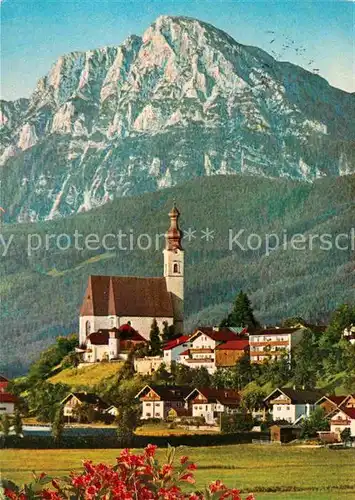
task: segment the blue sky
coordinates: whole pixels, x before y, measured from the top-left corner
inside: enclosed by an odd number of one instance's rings
[[[240,43],[259,46],[270,53],[280,54],[280,60],[288,60],[309,69],[318,68],[320,74],[335,86],[351,92],[355,91],[354,40],[355,2],[335,0],[322,1],[286,0],[281,1],[197,0],[123,0],[1,0],[1,97],[7,99],[29,96],[39,78],[45,74],[60,55],[75,50],[86,50],[107,45],[118,45],[130,34],[141,34],[160,15],[184,15],[197,18],[211,23],[227,32]],[[287,35],[295,42],[295,46],[306,48],[300,56],[294,49],[281,49]],[[267,34],[269,30],[275,31],[275,35]]]

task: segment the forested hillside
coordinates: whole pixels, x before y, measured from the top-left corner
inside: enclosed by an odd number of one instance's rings
[[[197,231],[191,241],[185,238],[186,262],[185,274],[187,330],[196,324],[219,322],[225,315],[237,291],[241,288],[250,294],[257,318],[264,323],[275,323],[287,317],[298,315],[313,322],[327,319],[329,312],[341,304],[355,300],[354,251],[333,248],[327,251],[319,249],[319,238],[314,240],[313,249],[297,250],[283,245],[269,255],[265,254],[264,242],[259,250],[244,251],[235,244],[229,249],[229,230],[234,237],[242,228],[246,231],[239,240],[242,246],[250,233],[257,233],[263,240],[266,233],[276,233],[281,237],[302,233],[306,235],[350,233],[355,221],[355,176],[321,179],[312,184],[281,179],[268,179],[235,175],[196,179],[178,187],[130,198],[116,200],[90,212],[60,220],[28,225],[3,225],[2,234],[9,244],[6,256],[2,244],[3,255],[0,266],[1,321],[2,329],[1,370],[11,374],[23,372],[36,355],[58,335],[76,331],[79,309],[88,274],[162,275],[162,247],[143,251],[137,248],[137,236],[146,232],[153,238],[167,229],[168,220],[167,213],[175,199],[181,212],[181,224],[185,232],[190,228]],[[118,234],[119,230],[132,235],[133,250],[78,250],[73,247],[75,230],[82,235],[97,234],[100,242],[106,233]],[[72,236],[72,246],[67,250],[59,250],[53,235],[45,249],[45,234]],[[200,237],[207,228],[214,231],[213,238],[208,242]],[[28,241],[39,248],[28,253]],[[344,238],[340,244],[347,245]]]

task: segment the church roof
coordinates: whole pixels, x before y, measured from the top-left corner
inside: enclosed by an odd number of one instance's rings
[[[157,318],[162,317],[173,318],[173,308],[170,294],[167,289],[165,277],[150,278],[139,277],[103,276],[90,276],[82,307],[80,312],[81,316],[112,316],[145,317]]]

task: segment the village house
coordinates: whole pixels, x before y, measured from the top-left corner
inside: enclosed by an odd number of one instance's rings
[[[152,323],[155,318],[161,331],[162,331],[165,321],[169,326],[173,326],[175,334],[183,334],[184,290],[184,252],[182,246],[182,233],[179,228],[179,212],[175,205],[169,213],[170,226],[165,236],[165,241],[163,273],[163,277],[101,276],[90,276],[80,312],[79,327],[79,346],[86,346],[91,334],[101,331],[114,332],[120,329],[122,325],[130,324],[144,339],[148,340]],[[119,340],[111,333],[112,344]],[[103,350],[107,351],[107,344],[93,344],[97,346],[104,345]]]
[[[101,414],[108,409],[108,406],[100,397],[93,393],[85,392],[72,392],[63,399],[60,404],[62,405],[64,417],[67,417],[69,421],[69,419],[76,419],[77,412],[78,412],[81,406],[85,405],[89,407],[93,413]]]
[[[0,415],[3,414],[14,414],[15,410],[15,406],[17,402],[17,397],[12,394],[5,392],[0,392]]]
[[[319,391],[299,390],[288,388],[277,388],[269,395],[264,399],[264,403],[271,411],[273,421],[285,421],[294,424],[305,418],[309,417],[311,413],[315,408],[317,401],[324,395]]]
[[[182,386],[165,386],[147,385],[140,391],[139,391],[135,397],[141,401],[142,405],[142,411],[141,418],[144,419],[157,418],[162,420],[167,418],[171,409],[175,410],[177,414],[187,414],[188,406],[185,397],[191,392],[191,388]]]
[[[182,345],[186,344],[187,348],[180,353],[177,357],[177,362],[192,368],[196,368],[205,367],[210,374],[214,374],[218,367],[234,366],[231,363],[233,359],[237,360],[248,350],[248,340],[246,336],[246,330],[242,329],[236,330],[232,328],[222,327],[198,327],[189,338],[184,341]],[[221,349],[220,353],[217,353],[217,348]],[[223,351],[223,346],[227,347]]]
[[[8,392],[9,380],[1,374],[0,377],[0,414],[14,414],[16,405],[18,401],[16,396]]]
[[[187,395],[186,400],[192,411],[191,412],[193,417],[203,417],[207,423],[213,424],[222,413],[234,413],[239,410],[240,402],[240,395],[237,391],[228,389],[200,388],[196,388]]]
[[[240,358],[249,353],[249,339],[238,339],[228,341],[217,346],[215,350],[215,359],[216,367],[219,368],[233,367],[240,359]]]
[[[274,361],[286,356],[291,362],[291,354],[293,349],[301,340],[306,330],[309,329],[319,332],[324,332],[326,328],[325,326],[315,325],[299,325],[286,328],[280,327],[276,327],[261,329],[249,334],[250,354],[250,359],[251,363],[262,363],[266,361]]]
[[[343,402],[347,399],[347,395],[340,396],[332,395],[324,395],[316,402],[316,406],[320,406],[324,411],[326,416],[327,415],[328,415],[341,406]]]
[[[81,354],[83,362],[91,363],[103,361],[111,361],[119,359],[122,353],[126,353],[133,348],[146,343],[147,341],[128,323],[119,328],[105,329],[100,329],[96,332],[92,332],[87,336],[85,344],[80,346],[76,350],[77,353]]]
[[[355,407],[347,407],[346,405],[336,409],[330,419],[330,430],[338,436],[339,440],[342,432],[346,429],[350,429],[350,436],[355,438]]]
[[[187,335],[183,335],[175,339],[174,339],[166,343],[163,348],[163,359],[166,366],[170,366],[172,362],[177,362],[179,358],[180,354],[186,350],[186,348],[190,347],[189,336]]]

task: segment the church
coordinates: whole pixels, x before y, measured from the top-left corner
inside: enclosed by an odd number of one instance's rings
[[[184,251],[182,247],[182,232],[179,227],[179,219],[180,213],[175,204],[169,213],[170,226],[165,235],[165,247],[163,251],[164,264],[162,277],[104,276],[90,276],[80,312],[79,329],[79,341],[80,347],[78,351],[82,352],[85,361],[93,362],[105,359],[116,359],[121,349],[122,341],[132,341],[133,345],[138,342],[148,340],[152,323],[155,318],[162,332],[164,322],[173,327],[176,335],[183,334],[184,304]]]

